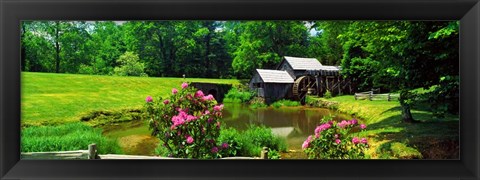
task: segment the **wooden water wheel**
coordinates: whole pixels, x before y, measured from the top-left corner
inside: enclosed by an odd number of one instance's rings
[[[300,101],[303,106],[305,103],[306,95],[309,94],[315,94],[316,92],[316,79],[311,76],[302,76],[294,81],[292,92],[293,90],[293,95],[295,99]]]

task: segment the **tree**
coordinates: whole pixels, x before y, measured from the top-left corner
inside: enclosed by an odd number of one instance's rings
[[[229,22],[225,27],[228,32],[226,37],[227,41],[230,45],[229,49],[231,57],[233,58],[232,67],[238,77],[245,78],[250,78],[252,72],[257,68],[274,68],[281,61],[281,57],[286,56],[304,56],[306,52],[307,40],[307,27],[305,26],[305,22],[297,21],[247,21],[245,22]]]
[[[121,55],[117,61],[120,65],[120,66],[115,68],[114,71],[116,75],[123,76],[148,76],[144,73],[145,65],[141,63],[138,55],[133,53],[134,52],[126,52],[122,55]]]
[[[364,85],[377,86],[381,86],[393,90],[399,90],[403,121],[410,122],[414,121],[410,111],[411,105],[414,103],[415,95],[412,90],[418,88],[429,88],[439,84],[443,76],[448,75],[458,75],[458,49],[455,45],[455,36],[451,39],[441,42],[434,42],[431,38],[431,33],[448,24],[450,22],[409,22],[405,21],[385,22],[362,22],[358,21],[350,24],[346,32],[341,34],[339,37],[344,45],[344,57],[342,61],[343,72],[348,76],[367,77],[372,78],[363,80],[369,82]],[[451,49],[450,50],[439,52],[439,46],[441,50]],[[363,71],[368,68],[373,69],[369,71]],[[366,66],[362,69],[358,66]]]

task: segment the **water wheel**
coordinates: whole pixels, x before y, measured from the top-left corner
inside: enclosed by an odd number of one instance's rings
[[[300,101],[303,106],[305,103],[306,95],[309,94],[315,94],[316,92],[316,79],[311,76],[302,76],[294,81],[292,92],[293,90],[293,95],[295,99]]]

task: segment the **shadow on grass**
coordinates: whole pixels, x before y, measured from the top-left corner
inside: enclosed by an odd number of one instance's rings
[[[371,124],[368,127],[367,134],[375,134],[375,139],[378,141],[386,141],[389,143],[399,143],[404,145],[396,146],[395,147],[405,148],[398,150],[393,150],[391,151],[406,152],[410,151],[410,146],[422,153],[423,159],[459,159],[459,120],[452,120],[448,121],[442,120],[432,119],[431,114],[424,112],[426,113],[412,113],[413,117],[421,122],[415,123],[403,123],[401,115],[397,115],[391,116],[379,122]],[[394,107],[386,111],[392,111],[400,107]],[[403,157],[411,157],[411,154],[407,154]]]

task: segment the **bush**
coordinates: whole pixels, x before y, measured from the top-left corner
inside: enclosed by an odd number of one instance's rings
[[[338,123],[330,120],[329,122],[319,125],[315,130],[315,134],[312,136],[311,134],[304,142],[302,146],[307,155],[309,159],[362,159],[366,156],[364,152],[368,146],[368,142],[366,138],[354,137],[349,134],[352,130],[358,126],[362,131],[367,127],[364,125],[358,125],[357,120],[352,120],[348,121],[344,120]]]
[[[299,106],[301,105],[300,102],[296,101],[294,101],[282,99],[282,100],[277,101],[272,104],[273,107],[275,108],[279,108],[283,106],[292,107]]]
[[[93,143],[97,144],[99,154],[121,154],[122,150],[115,140],[108,139],[102,135],[102,130],[100,129],[93,128],[82,123],[72,123],[56,126],[49,126],[29,127],[21,130],[21,152],[37,152],[60,151],[83,150],[88,149],[88,145]]]
[[[246,91],[242,91],[235,87],[234,87],[230,89],[226,95],[225,93],[225,97],[223,101],[229,103],[245,103],[249,101],[254,97],[254,93],[252,92]]]
[[[123,55],[122,54],[116,62],[122,65],[119,67],[115,67],[114,71],[115,75],[124,76],[147,76],[146,72],[145,74],[144,72],[145,66],[143,63],[139,62],[139,57],[138,55],[131,52],[125,52]]]
[[[79,67],[78,72],[78,74],[86,74],[90,75],[95,74],[95,72],[93,66],[90,66],[83,64],[82,63]]]
[[[169,156],[181,158],[195,158],[208,159],[221,157],[219,153],[224,147],[229,145],[222,142],[218,142],[218,138],[220,131],[220,119],[222,116],[223,105],[218,105],[212,95],[204,96],[203,92],[190,87],[187,83],[183,83],[180,91],[174,88],[172,90],[172,95],[163,101],[161,97],[155,100],[150,95],[146,99],[146,109],[149,120],[149,126],[152,131],[152,134],[157,136],[163,142],[163,146],[168,150]]]
[[[285,152],[287,148],[286,141],[285,139],[275,136],[271,130],[271,129],[264,126],[254,126],[252,125],[246,130],[242,132],[236,130],[232,128],[222,129],[220,135],[219,140],[223,142],[228,142],[230,146],[229,151],[224,151],[222,155],[223,157],[230,156],[259,156],[261,151],[263,147],[268,147],[272,151],[280,152]]]
[[[328,99],[332,98],[332,94],[328,89],[324,95],[324,98],[327,99]]]

